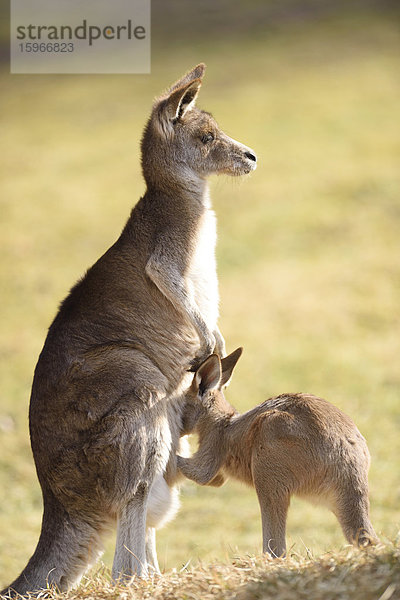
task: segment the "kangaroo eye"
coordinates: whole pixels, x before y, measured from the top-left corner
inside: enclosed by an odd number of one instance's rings
[[[214,136],[213,133],[209,132],[208,133],[203,135],[201,138],[202,143],[205,144],[206,144],[213,141],[214,140]]]

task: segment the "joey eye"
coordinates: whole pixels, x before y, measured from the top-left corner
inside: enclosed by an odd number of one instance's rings
[[[213,133],[209,132],[201,136],[201,140],[203,144],[206,144],[211,142],[215,139]]]

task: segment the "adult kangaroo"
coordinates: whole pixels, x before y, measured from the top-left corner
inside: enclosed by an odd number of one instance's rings
[[[182,383],[186,370],[198,364],[212,351],[224,355],[224,341],[217,327],[218,293],[214,253],[216,237],[215,218],[210,206],[206,177],[212,173],[247,174],[257,166],[254,152],[221,132],[211,115],[196,108],[195,102],[206,66],[200,63],[156,100],[142,138],[142,166],[147,190],[135,207],[118,240],[88,271],[63,302],[50,328],[35,371],[30,404],[30,431],[32,448],[43,496],[44,510],[41,533],[36,550],[20,576],[2,593],[15,592],[21,594],[52,585],[63,591],[70,588],[99,556],[104,532],[117,521],[117,538],[112,573],[114,579],[147,572],[145,545],[146,509],[150,488],[155,477],[164,471],[169,457],[171,438],[167,412],[168,403]]]

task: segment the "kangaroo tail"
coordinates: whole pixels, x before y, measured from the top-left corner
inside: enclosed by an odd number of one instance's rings
[[[3,590],[0,594],[10,598],[15,598],[54,586],[60,591],[64,591],[77,584],[87,568],[95,562],[101,553],[102,549],[101,536],[101,528],[84,519],[69,515],[61,505],[52,496],[51,501],[45,500],[44,512],[40,537],[35,551],[25,568],[16,580]]]
[[[342,494],[338,504],[336,513],[343,530],[344,535],[349,542],[359,547],[364,547],[376,544],[378,542],[378,538],[371,523],[369,516],[369,511],[368,488],[366,483],[357,485],[354,485],[350,492]]]

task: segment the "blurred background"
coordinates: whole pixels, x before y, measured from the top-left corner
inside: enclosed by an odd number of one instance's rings
[[[400,367],[400,357],[399,14],[393,1],[352,2],[323,0],[219,0],[152,0],[152,75],[25,76],[8,74],[8,14],[2,11],[0,57],[2,159],[0,165],[0,586],[9,583],[24,566],[36,546],[42,514],[41,495],[30,450],[27,413],[33,370],[49,326],[60,302],[77,279],[119,235],[131,208],[145,190],[140,170],[139,142],[154,97],[201,60],[208,66],[198,105],[212,112],[225,132],[256,150],[260,162],[256,173],[239,181],[223,177],[211,180],[212,196],[219,223],[218,259],[221,297],[221,327],[230,350],[242,344],[245,349],[227,396],[241,412],[278,393],[306,391],[325,397],[350,415],[367,439],[372,457],[370,476],[372,521],[381,537],[395,539],[400,528]],[[158,549],[161,568],[180,568],[189,561],[231,560],[236,555],[261,553],[261,525],[255,491],[229,481],[222,489],[203,488],[187,483],[182,488],[182,508],[175,522],[160,531]],[[288,527],[289,552],[314,555],[344,546],[344,538],[332,514],[297,500],[292,503]],[[110,538],[103,561],[110,567],[114,547]]]

